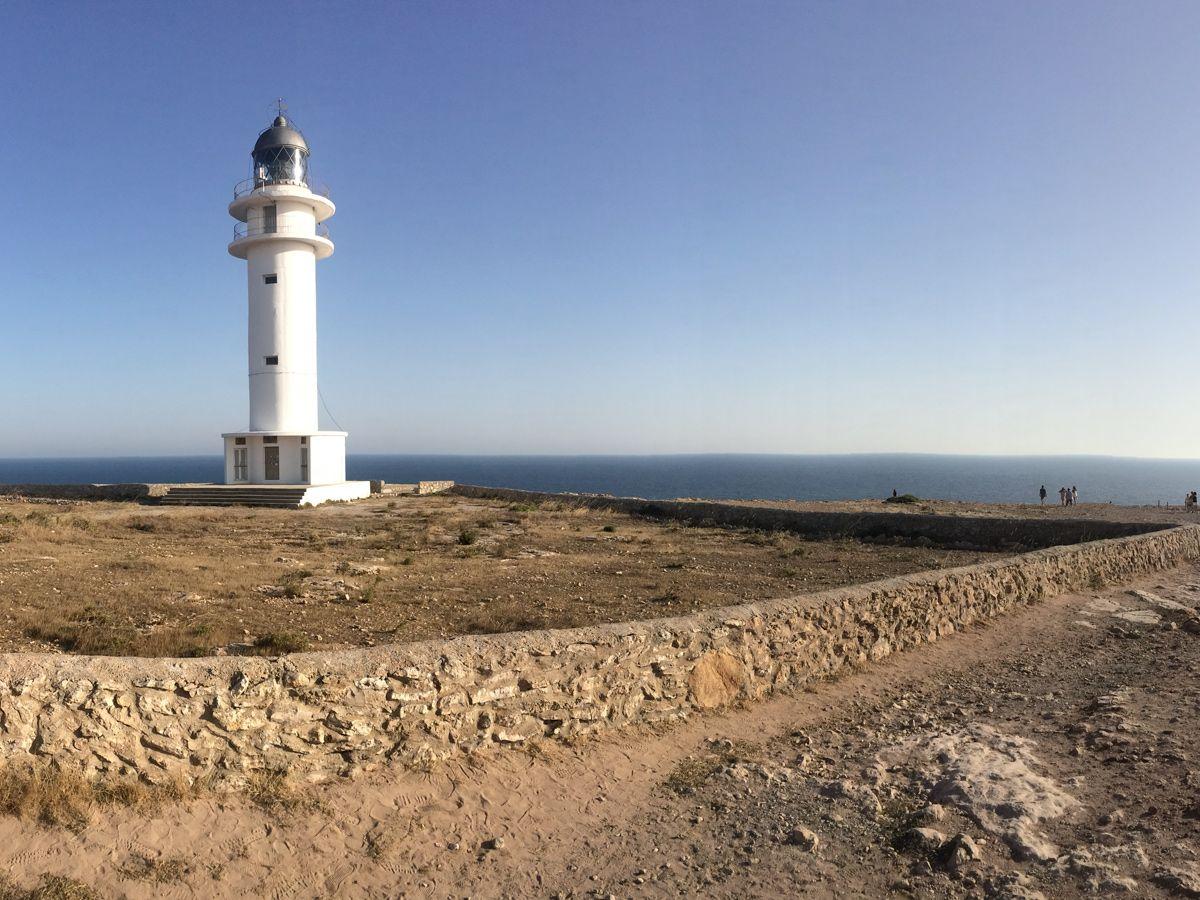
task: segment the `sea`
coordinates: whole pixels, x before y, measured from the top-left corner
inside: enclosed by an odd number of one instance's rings
[[[993,502],[1036,502],[1039,487],[1044,484],[1055,503],[1059,487],[1078,487],[1079,501],[1132,505],[1181,504],[1187,491],[1200,489],[1200,460],[1175,460],[1097,456],[972,456],[905,454],[803,455],[719,454],[621,456],[589,455],[558,456],[368,455],[349,455],[347,477],[357,480],[379,479],[397,483],[445,479],[463,483],[546,491],[601,493],[657,499],[680,497],[706,498],[832,500],[886,497],[894,490],[924,498]],[[220,456],[0,459],[0,483],[212,482],[223,478]]]

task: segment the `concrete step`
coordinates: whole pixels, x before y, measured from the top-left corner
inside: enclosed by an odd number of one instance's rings
[[[308,489],[304,486],[280,488],[247,486],[243,487],[184,487],[172,488],[159,499],[160,504],[171,505],[252,506],[283,508],[296,508],[301,504]]]

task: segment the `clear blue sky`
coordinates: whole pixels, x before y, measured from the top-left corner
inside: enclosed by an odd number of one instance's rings
[[[225,253],[233,222],[224,209],[274,98],[282,95],[313,146],[313,169],[336,199],[335,255],[318,267],[322,391],[356,452],[797,452],[902,451],[1200,456],[1197,356],[1200,342],[1200,4],[1139,2],[421,3],[386,4],[0,3],[0,169],[6,174],[0,236],[0,456],[220,453],[218,432],[246,426],[245,265]]]

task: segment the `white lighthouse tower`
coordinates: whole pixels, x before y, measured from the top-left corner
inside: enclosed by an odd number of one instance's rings
[[[326,223],[336,209],[324,191],[313,191],[309,177],[309,147],[299,130],[282,113],[260,134],[253,148],[251,177],[237,186],[228,212],[238,221],[228,253],[247,262],[248,322],[249,429],[225,434],[225,484],[236,485],[308,487],[300,502],[313,503],[334,499],[348,499],[369,495],[369,482],[345,481],[345,431],[320,431],[318,421],[316,263],[334,254]]]

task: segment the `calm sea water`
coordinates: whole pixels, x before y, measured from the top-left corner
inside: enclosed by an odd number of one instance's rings
[[[466,483],[550,491],[600,492],[651,498],[690,497],[792,499],[851,499],[888,496],[893,489],[923,497],[994,502],[1024,502],[1035,500],[1038,487],[1044,483],[1056,503],[1059,486],[1078,486],[1081,501],[1126,504],[1180,503],[1187,490],[1200,489],[1200,460],[1159,460],[1107,457],[1001,457],[888,454],[812,456],[806,455],[554,456],[350,455],[347,476],[353,479],[382,479],[393,482],[445,479]],[[36,459],[0,459],[0,483],[49,483],[217,481],[223,476],[220,457],[177,457]]]

